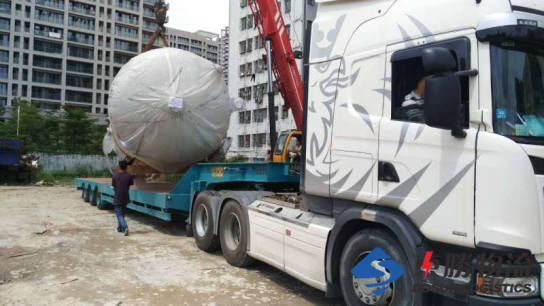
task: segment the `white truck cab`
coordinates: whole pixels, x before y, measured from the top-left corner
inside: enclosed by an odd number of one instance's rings
[[[333,296],[343,295],[347,305],[544,305],[544,234],[544,0],[318,0],[317,17],[312,25],[310,49],[306,63],[307,83],[304,161],[301,181],[302,209],[264,197],[254,201],[221,194],[216,202],[232,206],[233,200],[241,204],[246,215],[226,218],[229,224],[223,235],[223,213],[216,219],[215,232],[221,240],[225,256],[231,264],[242,266],[248,263],[247,256],[266,262]],[[406,271],[379,296],[364,286],[368,283],[353,276],[351,270],[378,246]],[[464,257],[466,272],[449,278],[444,273],[446,259]],[[489,254],[505,263],[494,276],[480,278],[481,272],[489,272],[491,262],[477,262],[479,254]],[[518,277],[509,274],[510,261],[520,257],[527,258],[527,273]],[[424,285],[458,286],[456,291],[431,290],[428,294],[414,289]],[[437,259],[430,274],[426,277],[424,259],[429,252]],[[499,290],[459,290],[488,284]],[[385,277],[374,280],[381,283],[391,277],[391,271],[381,268]],[[516,285],[525,286],[522,292],[508,290]]]

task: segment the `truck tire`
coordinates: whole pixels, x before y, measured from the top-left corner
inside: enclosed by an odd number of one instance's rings
[[[86,190],[85,193],[84,201],[88,203],[90,202],[91,193],[91,189],[90,185],[84,190]]]
[[[90,202],[91,206],[97,206],[98,189],[96,188],[92,191],[91,196],[91,200]]]
[[[107,210],[111,207],[107,203],[102,201],[101,194],[97,189],[96,205],[99,210]]]
[[[340,284],[344,300],[348,306],[359,305],[374,305],[405,306],[414,305],[414,296],[412,289],[414,282],[413,275],[403,250],[396,238],[386,231],[378,229],[367,229],[359,232],[350,238],[343,251],[340,264]],[[383,272],[387,275],[379,281],[374,278],[370,279],[356,279],[350,271],[370,253],[377,247],[381,248],[385,253],[391,257],[405,272],[401,277],[392,283],[387,285],[389,288],[379,296],[374,295],[372,291],[379,288],[366,288],[364,284],[383,282],[390,276],[389,271],[382,267],[377,265],[372,265],[375,269]]]
[[[231,200],[226,203],[221,215],[220,226],[220,240],[223,254],[229,264],[238,267],[244,267],[249,266],[255,263],[255,259],[249,256],[247,252],[248,241],[247,222],[241,206],[235,201]]]
[[[219,237],[214,234],[214,223],[210,196],[205,193],[200,193],[197,197],[194,204],[192,215],[192,227],[196,243],[200,250],[211,252],[219,249],[220,245]]]

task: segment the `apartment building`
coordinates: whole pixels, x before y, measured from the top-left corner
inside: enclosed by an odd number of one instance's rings
[[[166,34],[170,47],[189,51],[207,59],[214,63],[220,64],[220,39],[218,34],[205,31],[189,32],[177,29],[167,27],[167,32]]]
[[[229,36],[230,32],[228,26],[221,30],[221,35],[220,39],[221,43],[220,62],[220,66],[224,67],[224,74],[225,80],[228,86],[228,72],[229,68],[228,64],[229,60]]]
[[[114,77],[125,63],[142,51],[156,28],[153,6],[156,0],[0,0],[0,103],[9,107],[16,100],[26,100],[45,110],[58,110],[63,106],[83,109],[104,122],[108,111],[108,92]]]
[[[240,109],[232,115],[228,135],[233,141],[228,157],[243,155],[252,160],[264,160],[270,148],[268,113],[268,76],[266,64],[262,56],[265,50],[249,6],[247,0],[230,0],[230,18],[229,25],[230,29],[229,52],[229,94],[233,97],[240,97],[244,102],[238,105]],[[302,50],[304,38],[304,20],[315,20],[316,8],[314,0],[282,0],[277,2],[281,9],[293,50]],[[275,99],[275,105],[276,125],[278,133],[291,130],[296,128],[291,112],[283,110],[284,102],[276,87],[274,85]],[[298,67],[302,71],[302,61],[298,59]]]

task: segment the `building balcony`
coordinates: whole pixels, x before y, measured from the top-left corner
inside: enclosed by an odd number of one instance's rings
[[[128,3],[121,3],[118,1],[116,1],[115,6],[116,4],[116,8],[128,10],[136,12],[139,12],[139,6],[137,5],[132,5]]]
[[[138,18],[130,18],[126,17],[116,16],[116,19],[114,19],[118,22],[120,22],[133,25],[139,25]]]
[[[155,17],[156,17],[154,12],[152,11],[143,10],[145,11],[143,13],[144,17],[155,19]]]
[[[138,38],[138,33],[131,33],[123,31],[115,31],[115,35],[120,36],[126,38],[137,40]]]
[[[68,41],[71,42],[79,43],[83,44],[94,45],[94,39],[90,38],[71,37],[70,37],[68,37]]]
[[[41,15],[35,14],[35,20],[51,23],[62,25],[64,24],[63,17],[62,15],[57,16],[53,16]]]
[[[142,28],[145,30],[147,30],[153,32],[157,29],[158,25],[154,23],[152,24],[144,24]]]
[[[36,35],[42,37],[54,39],[58,39],[62,40],[63,36],[62,33],[58,33],[45,30],[39,30],[35,29],[34,31],[34,35]]]
[[[45,0],[37,0],[35,1],[36,5],[42,6],[59,10],[64,10],[65,5],[64,1]]]
[[[157,1],[158,3],[158,0],[143,0],[143,3],[149,5],[153,6]]]
[[[74,5],[70,3],[69,6],[69,11],[76,13],[85,15],[90,16],[96,16],[96,10],[91,10],[82,8]]]

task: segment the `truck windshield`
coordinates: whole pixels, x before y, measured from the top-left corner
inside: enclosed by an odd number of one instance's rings
[[[503,41],[498,43],[492,43],[491,50],[492,84],[494,111],[494,128],[496,133],[506,136],[538,140],[544,140],[544,47],[540,44],[512,41]]]

